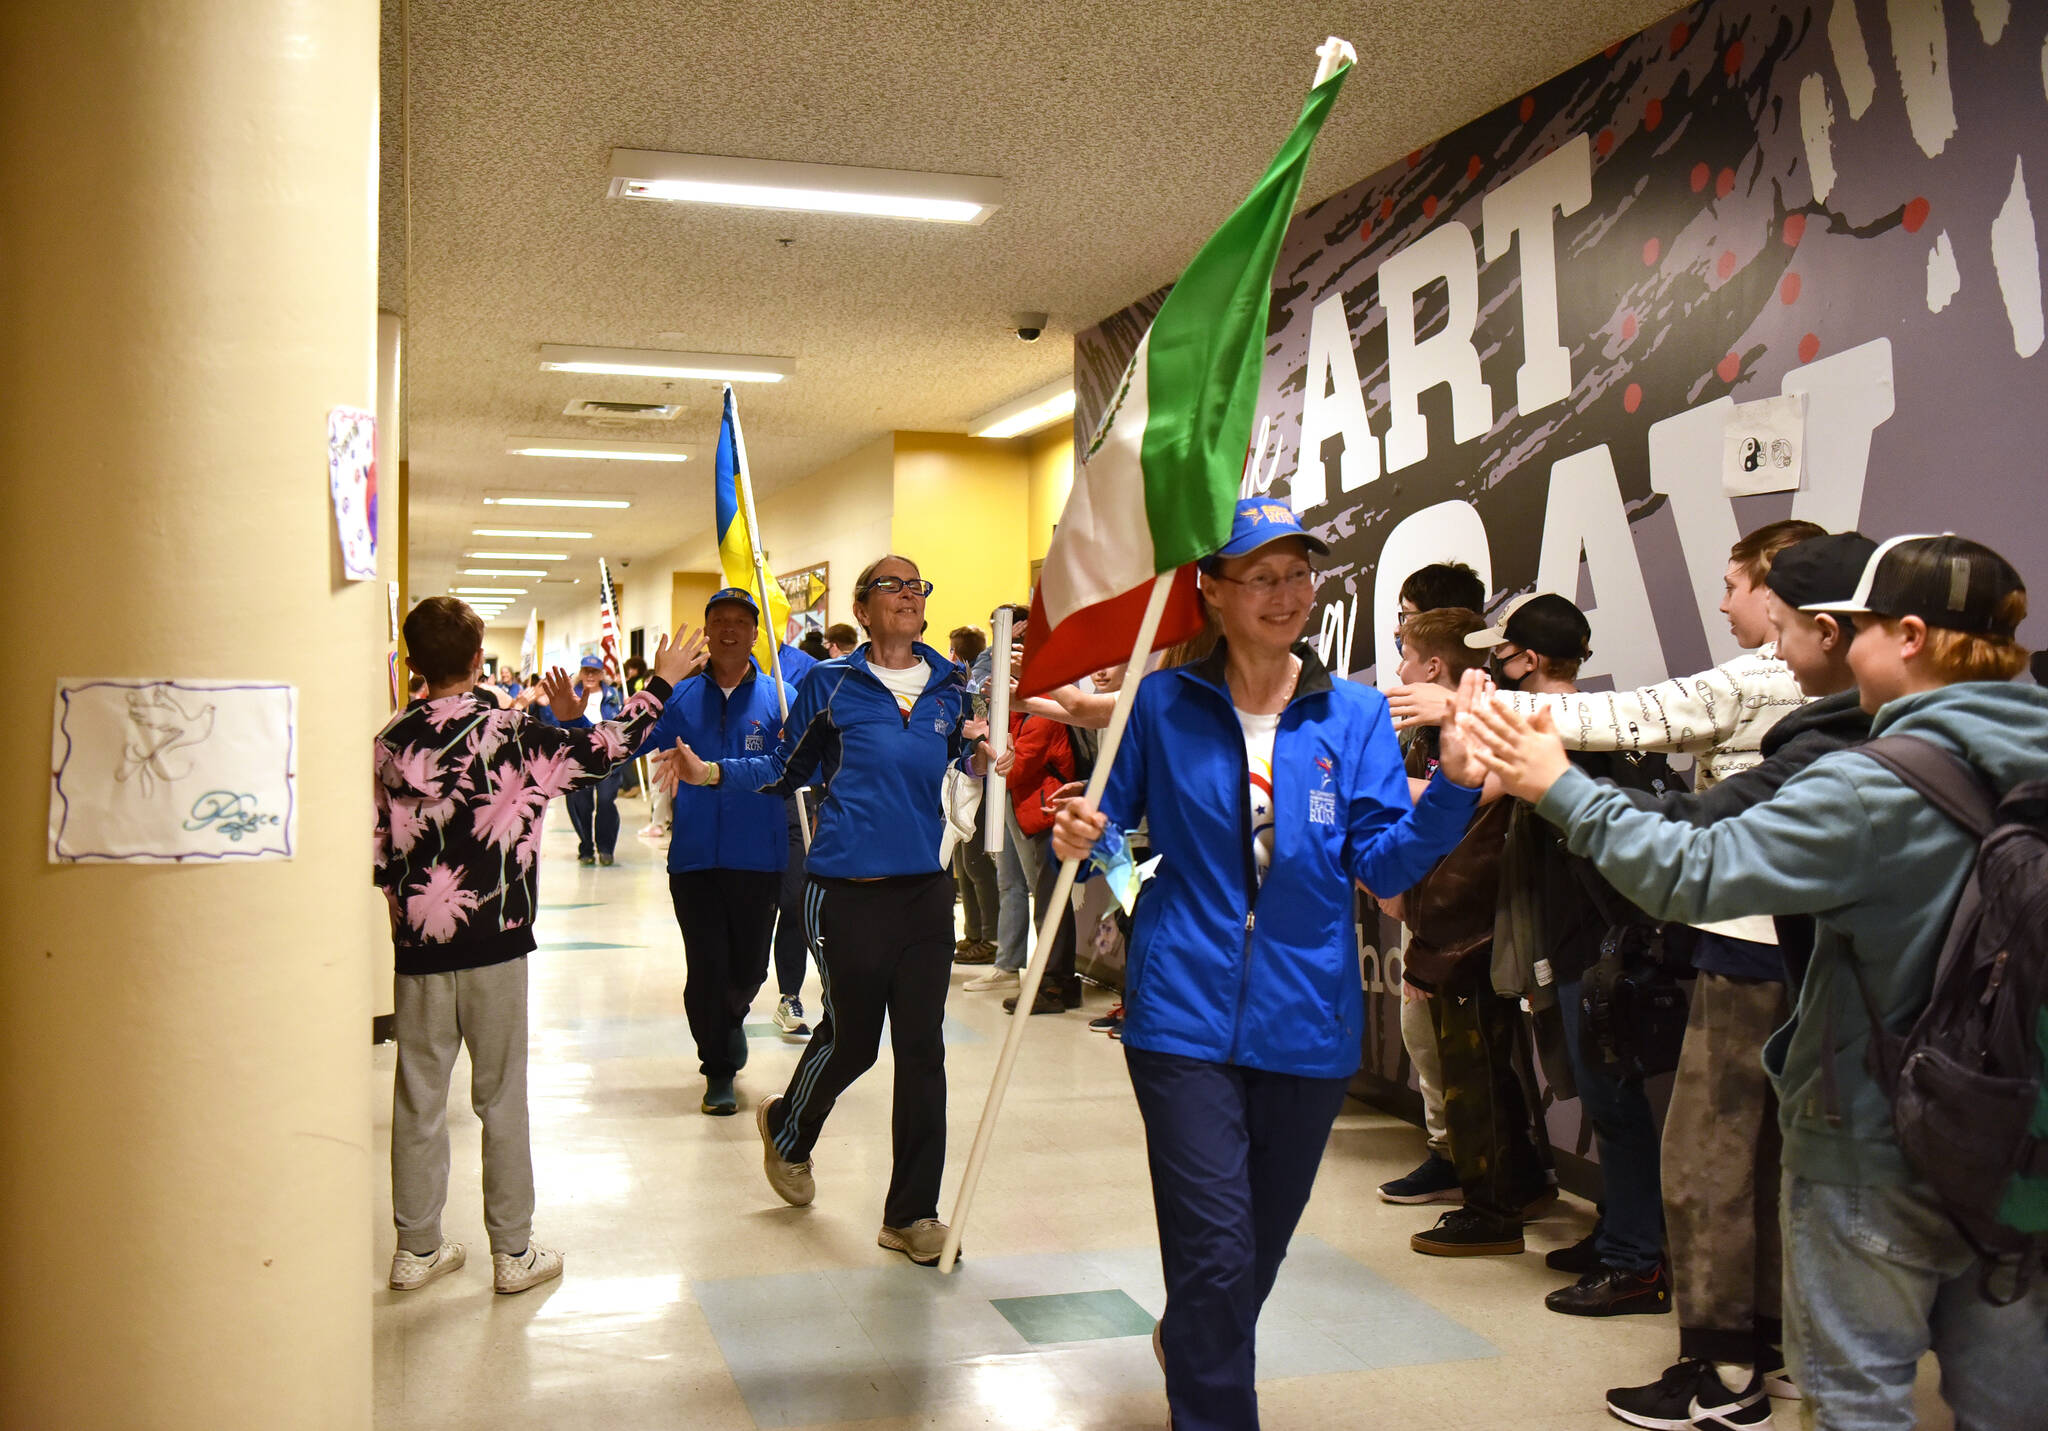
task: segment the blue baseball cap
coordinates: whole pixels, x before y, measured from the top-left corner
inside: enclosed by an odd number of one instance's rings
[[[1305,530],[1288,504],[1265,496],[1241,498],[1236,505],[1231,533],[1224,545],[1198,564],[1203,571],[1214,574],[1222,560],[1249,554],[1273,542],[1291,537],[1301,539],[1313,554],[1328,555],[1328,545]]]
[[[759,607],[755,597],[745,588],[730,586],[716,591],[707,601],[705,609],[707,615],[712,607],[723,602],[735,602],[745,605],[758,621]]]
[[[583,656],[580,663],[581,669],[587,669],[604,670],[605,662],[601,656],[594,654]]]

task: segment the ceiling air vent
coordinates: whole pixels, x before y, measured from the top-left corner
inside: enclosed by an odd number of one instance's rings
[[[681,405],[607,400],[573,400],[564,408],[564,415],[602,421],[664,421],[673,419],[681,409]]]

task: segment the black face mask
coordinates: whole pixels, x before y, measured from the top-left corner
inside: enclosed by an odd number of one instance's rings
[[[1510,677],[1506,672],[1506,662],[1496,656],[1490,656],[1488,660],[1488,671],[1495,684],[1499,689],[1511,691],[1519,690],[1525,677]]]

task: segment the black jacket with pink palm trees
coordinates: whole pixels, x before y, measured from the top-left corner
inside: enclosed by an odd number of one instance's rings
[[[671,689],[656,678],[626,702],[621,718],[584,728],[553,727],[525,714],[494,707],[468,692],[408,705],[377,735],[374,746],[375,880],[389,902],[398,974],[426,974],[486,966],[517,958],[534,949],[535,877],[546,808],[552,797],[598,781],[627,760],[659,716]]]

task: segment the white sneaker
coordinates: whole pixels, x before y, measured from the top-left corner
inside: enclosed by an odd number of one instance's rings
[[[805,1020],[803,1007],[799,995],[780,996],[772,1021],[784,1036],[794,1039],[808,1039],[811,1035],[811,1028]]]
[[[961,986],[963,990],[975,992],[1019,988],[1021,981],[1021,971],[992,967],[983,973],[967,981]]]
[[[515,1294],[562,1275],[564,1258],[560,1252],[531,1243],[525,1253],[518,1256],[501,1253],[493,1254],[494,1288],[498,1294]]]
[[[401,1249],[394,1253],[388,1285],[394,1290],[415,1290],[438,1278],[463,1266],[467,1257],[463,1244],[445,1239],[432,1256],[422,1257]]]

